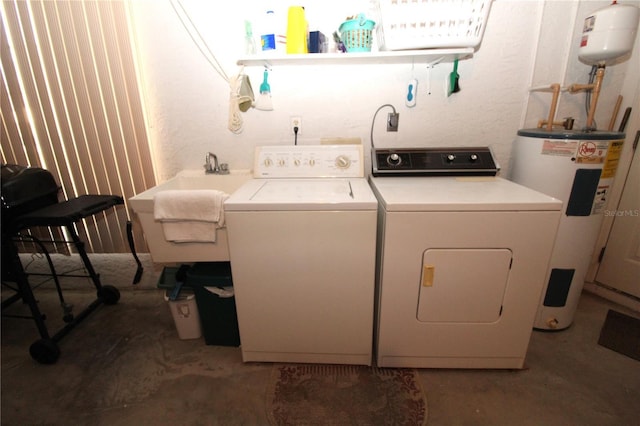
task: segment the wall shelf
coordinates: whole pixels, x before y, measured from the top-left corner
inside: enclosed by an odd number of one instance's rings
[[[456,59],[465,59],[473,56],[474,48],[455,48],[451,49],[434,49],[399,51],[371,52],[359,53],[337,53],[307,54],[275,55],[271,56],[259,55],[242,57],[237,61],[237,65],[254,66],[299,65],[351,65],[374,64],[430,63],[435,62],[451,62]]]

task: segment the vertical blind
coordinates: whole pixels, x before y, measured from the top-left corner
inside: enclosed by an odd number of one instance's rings
[[[132,38],[127,0],[95,1],[46,1],[4,0],[0,2],[1,24],[0,34],[1,80],[0,95],[2,128],[0,133],[2,162],[44,168],[51,172],[62,187],[63,195],[66,199],[85,194],[120,194],[125,200],[155,184]],[[87,252],[127,252],[126,224],[130,210],[121,206],[88,218],[78,224],[78,234],[87,244]],[[136,248],[146,251],[140,229],[135,229]]]

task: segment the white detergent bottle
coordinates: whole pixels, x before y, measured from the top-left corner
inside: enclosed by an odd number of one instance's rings
[[[275,52],[276,48],[276,18],[274,10],[267,10],[262,22],[261,29],[261,49],[264,53],[271,52]]]

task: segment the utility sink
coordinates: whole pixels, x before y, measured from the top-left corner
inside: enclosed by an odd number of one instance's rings
[[[203,170],[185,170],[180,172],[174,177],[129,199],[129,203],[132,209],[137,216],[142,229],[153,261],[157,263],[170,263],[220,261],[229,261],[229,254],[226,228],[217,229],[216,243],[174,243],[165,240],[161,222],[154,220],[154,195],[161,191],[171,190],[214,189],[231,194],[246,182],[252,178],[251,171],[247,170],[232,171],[227,175],[211,174],[205,174]]]

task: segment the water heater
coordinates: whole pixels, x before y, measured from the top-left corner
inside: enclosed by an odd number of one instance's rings
[[[523,129],[518,131],[518,136],[513,145],[513,158],[510,180],[564,201],[564,205],[552,254],[548,267],[546,281],[533,328],[545,330],[561,330],[571,326],[580,297],[587,272],[600,229],[618,165],[625,137],[623,132],[592,131],[588,132],[565,130]]]
[[[633,46],[637,31],[640,15],[640,10],[636,6],[619,4],[615,1],[610,5],[600,9],[589,15],[584,22],[582,36],[580,42],[579,57],[582,62],[593,65],[598,64],[605,64],[630,52]]]

